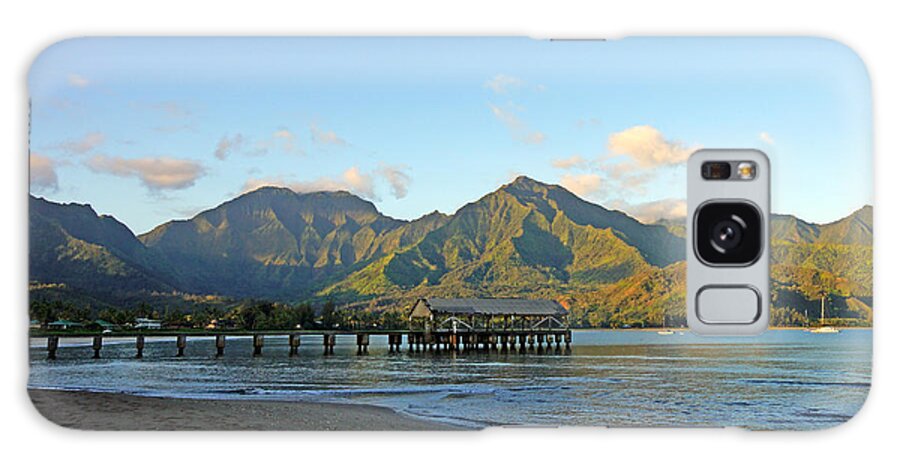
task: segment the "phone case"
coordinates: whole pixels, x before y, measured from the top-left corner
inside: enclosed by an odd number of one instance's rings
[[[30,396],[38,411],[54,423],[82,429],[307,429],[476,429],[497,425],[648,427],[731,427],[794,430],[831,428],[852,418],[865,401],[872,377],[872,106],[867,71],[855,52],[822,38],[635,38],[577,41],[513,38],[155,38],[76,38],[52,45],[37,57],[27,78],[30,97],[29,296]],[[758,148],[771,160],[771,329],[751,337],[700,337],[686,330],[685,297],[685,165],[690,154],[700,148]]]

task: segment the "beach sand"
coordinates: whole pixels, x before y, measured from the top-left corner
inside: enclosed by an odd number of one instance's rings
[[[114,393],[75,392],[29,389],[29,394],[36,409],[47,419],[64,427],[87,430],[357,430],[394,430],[403,431],[426,430],[465,430],[454,426],[408,417],[387,408],[365,405],[249,400],[205,400],[144,397]]]

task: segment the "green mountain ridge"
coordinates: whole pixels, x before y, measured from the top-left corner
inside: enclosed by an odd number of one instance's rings
[[[188,220],[169,221],[138,237],[112,217],[97,215],[89,206],[57,203],[30,197],[31,279],[37,289],[31,296],[54,295],[120,304],[124,301],[153,301],[160,293],[232,299],[260,298],[288,302],[332,300],[353,307],[401,308],[420,296],[542,297],[560,300],[572,310],[573,319],[584,325],[674,324],[684,318],[684,222],[670,220],[646,225],[621,212],[584,201],[562,187],[520,177],[449,215],[435,212],[409,222],[382,215],[372,203],[346,192],[297,193],[283,188],[265,187],[239,196]],[[789,215],[772,215],[773,305],[787,320],[809,312],[824,294],[841,316],[871,320],[872,207],[867,206],[845,218],[826,224],[812,224]],[[63,284],[67,292],[45,290]]]
[[[873,209],[871,205],[866,205],[843,218],[826,224],[818,224],[806,222],[794,216],[789,215],[775,214],[771,215],[771,230],[773,242],[804,243],[808,244],[819,243],[873,246]]]
[[[544,184],[521,176],[513,182],[459,209],[444,226],[429,233],[415,246],[402,250],[355,273],[347,280],[327,289],[323,294],[374,296],[378,293],[406,290],[422,285],[429,286],[471,287],[490,294],[497,288],[523,287],[523,292],[536,285],[600,284],[614,282],[654,265],[666,265],[684,259],[684,240],[672,235],[663,227],[642,224],[623,213],[609,210],[583,201],[561,187]],[[373,277],[379,280],[379,285],[372,285]]]
[[[150,291],[171,291],[173,286],[160,276],[152,255],[125,225],[110,216],[99,216],[89,205],[54,203],[40,198],[29,197],[29,269],[31,282],[62,283],[94,293],[106,296],[131,292]]]
[[[166,256],[178,270],[175,275],[185,291],[228,295],[239,297],[258,297],[294,299],[308,295],[325,282],[339,278],[380,256],[417,241],[425,234],[447,220],[442,214],[430,214],[414,221],[401,221],[382,215],[373,204],[346,192],[322,192],[299,194],[284,188],[264,187],[234,199],[185,221],[172,221],[138,237],[146,247]]]

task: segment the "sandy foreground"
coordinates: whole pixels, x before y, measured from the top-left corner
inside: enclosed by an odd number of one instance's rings
[[[365,405],[247,400],[205,400],[144,397],[113,393],[76,392],[29,389],[29,394],[35,407],[44,417],[60,426],[85,430],[306,430],[310,431],[331,430],[390,430],[405,431],[428,430],[465,430],[450,425],[413,418],[395,412],[388,408]]]

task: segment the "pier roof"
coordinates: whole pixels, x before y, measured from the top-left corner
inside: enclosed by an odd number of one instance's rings
[[[427,298],[418,300],[412,311],[411,317],[427,317],[431,314],[458,314],[510,315],[527,316],[555,316],[568,314],[566,310],[556,301],[541,299],[489,298]]]

